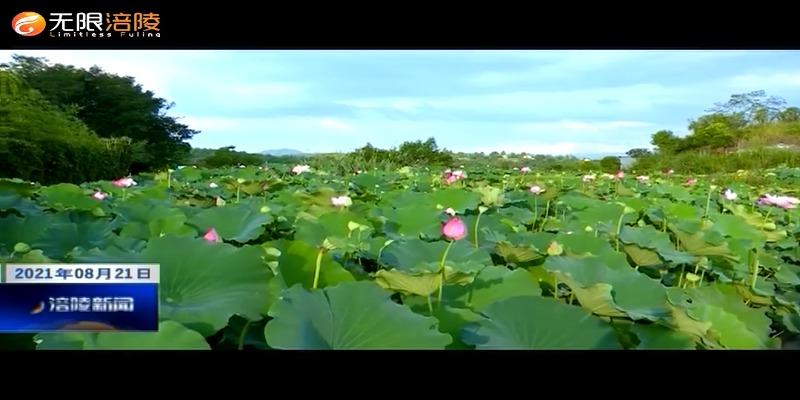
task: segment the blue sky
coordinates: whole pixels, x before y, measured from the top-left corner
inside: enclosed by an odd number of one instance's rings
[[[233,144],[239,150],[255,152],[268,149],[292,148],[308,152],[348,151],[370,142],[379,147],[395,146],[404,141],[435,137],[440,146],[457,151],[522,151],[544,154],[574,154],[622,152],[635,147],[649,147],[649,135],[664,128],[685,135],[689,119],[702,115],[713,103],[725,101],[733,94],[763,89],[769,94],[785,98],[790,105],[800,105],[800,51],[474,51],[69,51],[1,51],[0,62],[7,61],[13,53],[47,57],[51,61],[85,67],[97,65],[111,72],[135,77],[144,87],[177,104],[170,113],[200,132],[191,142],[194,147],[216,148]]]

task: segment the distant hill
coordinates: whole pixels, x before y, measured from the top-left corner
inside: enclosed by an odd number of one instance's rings
[[[279,156],[296,156],[303,155],[306,154],[298,150],[292,149],[272,149],[270,150],[265,150],[260,153],[264,155]]]

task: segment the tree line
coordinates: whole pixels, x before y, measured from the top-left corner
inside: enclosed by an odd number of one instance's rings
[[[800,108],[786,105],[785,99],[767,95],[764,90],[731,95],[728,101],[718,103],[706,110],[706,114],[690,121],[688,125],[688,134],[682,137],[669,130],[661,130],[650,136],[654,150],[639,148],[629,150],[627,154],[637,160],[633,168],[645,170],[649,169],[682,167],[705,173],[741,169],[764,168],[794,163],[798,157],[797,149],[791,149],[800,145]],[[759,157],[747,157],[746,152],[759,152]]]
[[[47,59],[15,55],[10,63],[0,65],[0,176],[21,178],[45,183],[80,182],[111,178],[173,166],[185,160],[191,149],[186,141],[199,133],[166,113],[175,105],[143,88],[132,78],[108,73],[97,67],[85,69],[67,65],[47,63]]]

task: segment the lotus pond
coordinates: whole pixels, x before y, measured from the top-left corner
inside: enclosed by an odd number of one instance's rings
[[[188,167],[126,180],[43,186],[17,180],[0,180],[0,259],[4,262],[145,262],[161,264],[160,329],[158,333],[54,333],[0,335],[0,347],[24,349],[774,349],[792,347],[800,328],[800,251],[798,247],[800,212],[791,199],[800,189],[797,169],[772,170],[765,185],[747,185],[746,172],[723,177],[689,177],[663,173],[647,177],[590,175],[481,168],[444,172],[439,168],[374,171],[338,176],[312,168],[273,165],[215,170]]]

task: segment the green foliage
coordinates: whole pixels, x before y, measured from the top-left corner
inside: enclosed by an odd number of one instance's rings
[[[124,77],[108,73],[95,66],[88,70],[60,64],[49,65],[44,59],[14,55],[14,61],[5,69],[13,71],[31,87],[39,92],[46,101],[80,119],[91,131],[104,138],[116,138],[127,137],[147,150],[135,152],[132,167],[133,171],[142,171],[176,164],[188,155],[189,145],[184,142],[198,133],[165,113],[174,105],[150,91],[146,91],[131,77]],[[45,126],[50,123],[41,121]]]
[[[642,148],[634,148],[625,153],[632,158],[639,158],[653,154],[650,150]]]
[[[698,177],[696,185],[684,186],[685,176],[658,175],[645,182],[632,179],[582,181],[581,174],[534,173],[512,175],[491,165],[464,167],[469,176],[454,187],[414,184],[438,176],[421,168],[371,172],[352,177],[337,176],[323,169],[296,176],[271,164],[267,170],[227,168],[213,170],[187,167],[171,173],[171,188],[147,174],[133,177],[141,183],[124,191],[105,182],[93,183],[109,194],[103,201],[90,197],[92,187],[64,184],[41,186],[18,180],[0,180],[0,262],[160,263],[161,332],[113,334],[76,332],[37,335],[34,343],[38,349],[71,348],[195,348],[364,349],[433,348],[487,349],[624,348],[651,349],[762,349],[779,347],[796,336],[800,303],[796,285],[800,280],[797,210],[753,205],[762,192],[797,196],[797,168],[775,169],[764,186],[747,186],[744,173]],[[468,237],[451,244],[441,238],[440,227],[450,206],[467,226]],[[0,337],[0,347],[31,348],[30,336]],[[344,194],[353,199],[346,209],[331,205],[330,197]],[[526,190],[531,182],[540,182],[548,191],[536,197]],[[202,234],[213,227],[224,242],[202,240]],[[740,197],[730,201],[720,196],[721,187],[731,187]],[[496,196],[504,202],[485,201]]]
[[[665,154],[654,155],[637,159],[632,168],[637,171],[654,171],[672,169],[687,174],[704,174],[736,172],[740,170],[761,170],[784,165],[785,166],[800,165],[800,152],[791,150],[769,149],[761,149],[745,150],[727,154],[689,152],[669,155]]]
[[[612,156],[608,156],[600,159],[600,166],[604,172],[610,173],[614,173],[620,170],[621,166],[621,160],[617,157]]]
[[[733,95],[727,103],[717,103],[710,113],[691,121],[689,125],[690,134],[679,138],[669,131],[660,131],[653,134],[651,143],[658,148],[657,154],[638,157],[633,168],[642,171],[651,171],[659,169],[674,169],[689,173],[709,173],[770,168],[782,165],[797,165],[800,145],[800,111],[797,107],[785,107],[785,100],[775,97],[767,97],[763,90],[748,93]]]
[[[14,89],[4,94],[0,102],[0,177],[20,178],[45,183],[71,182],[76,183],[115,178],[126,175],[132,162],[132,141],[125,137],[100,139],[84,124],[72,115],[53,106],[34,90],[28,88],[9,71],[0,71],[6,85],[14,84]]]
[[[403,143],[396,149],[379,149],[368,143],[363,147],[344,155],[332,155],[324,157],[315,157],[314,166],[328,170],[333,169],[338,173],[344,174],[377,169],[395,169],[403,167],[416,167],[427,166],[448,167],[453,165],[455,161],[453,155],[446,150],[438,148],[435,139],[431,138],[424,141],[408,141]]]
[[[212,168],[243,165],[257,165],[263,163],[266,159],[263,155],[234,151],[234,146],[228,146],[216,150],[210,155],[203,159],[199,160],[200,165]]]

